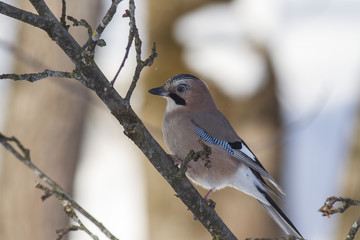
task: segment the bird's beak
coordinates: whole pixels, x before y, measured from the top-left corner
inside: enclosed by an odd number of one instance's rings
[[[148,91],[150,93],[154,95],[165,96],[169,95],[167,94],[169,93],[162,88],[164,87],[156,87],[158,88],[153,88]]]

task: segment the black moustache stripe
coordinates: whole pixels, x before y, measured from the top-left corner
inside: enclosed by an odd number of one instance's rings
[[[176,94],[175,93],[171,93],[170,92],[169,97],[173,99],[177,105],[186,105],[186,104],[185,100]]]

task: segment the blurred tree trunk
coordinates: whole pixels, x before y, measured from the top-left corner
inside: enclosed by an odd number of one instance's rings
[[[248,99],[231,99],[217,89],[208,79],[204,79],[207,83],[219,108],[228,118],[241,137],[245,139],[255,150],[260,160],[270,173],[277,179],[277,170],[279,155],[279,145],[274,143],[272,148],[261,148],[268,140],[279,134],[280,125],[278,105],[275,92],[275,78],[270,58],[265,50],[261,50],[268,65],[268,80],[266,85],[255,95]],[[161,85],[170,77],[179,73],[191,73],[201,78],[199,74],[189,71],[182,59],[182,47],[178,45],[173,37],[173,27],[176,20],[182,15],[202,5],[209,4],[207,0],[189,1],[175,1],[153,0],[148,2],[149,6],[148,23],[149,39],[156,42],[159,55],[152,68],[148,69],[142,81],[146,90]],[[172,190],[150,164],[146,163],[147,167],[148,198],[150,239],[158,240],[167,239],[208,239],[209,235],[204,228],[200,227],[200,222],[192,220],[192,215],[174,195]],[[278,236],[279,232],[277,227],[256,200],[233,189],[226,189],[215,193],[210,197],[217,203],[216,210],[230,228],[239,239],[246,237],[270,236]],[[166,101],[146,94],[142,117],[146,123],[151,123],[150,130],[155,137],[162,145],[166,149],[162,139],[161,126]],[[206,191],[199,187],[199,191],[204,195]]]
[[[36,165],[65,188],[68,192],[72,192],[73,180],[81,144],[81,139],[87,108],[88,91],[77,82],[64,79],[47,79],[32,84],[24,82],[13,84],[7,121],[4,133],[8,135],[14,135],[30,150],[32,159]],[[0,239],[22,240],[27,239],[47,240],[56,238],[55,230],[65,227],[68,221],[59,202],[51,198],[42,203],[41,198],[41,191],[35,188],[36,176],[10,154],[5,151],[0,182]],[[39,72],[47,68],[54,70],[72,70],[74,66],[61,50],[52,42],[44,32],[22,23],[19,30],[17,46],[27,54],[39,60],[41,66],[32,62],[15,62],[14,72],[18,73],[33,72]],[[94,26],[100,12],[99,1],[82,1],[67,1],[67,14],[79,19],[84,18]],[[61,13],[61,1],[48,1],[49,6],[60,19]],[[70,31],[78,32],[75,36],[82,42],[86,42],[87,34],[85,28],[78,28]],[[19,1],[20,8],[30,11],[34,11],[27,1]]]
[[[342,196],[351,198],[355,200],[360,200],[360,173],[359,175],[360,169],[360,107],[358,110],[357,120],[352,147],[350,158],[347,168],[345,171],[344,186],[344,192]],[[349,210],[341,214],[341,218],[339,226],[339,230],[338,239],[345,239],[351,227],[355,221],[360,215],[360,207],[354,206]],[[358,233],[356,239],[358,239],[360,233]]]

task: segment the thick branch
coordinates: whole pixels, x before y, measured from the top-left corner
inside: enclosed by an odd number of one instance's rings
[[[0,13],[2,14],[21,21],[23,22],[42,29],[49,25],[49,21],[50,19],[46,17],[37,15],[30,12],[25,11],[5,3],[0,1]]]
[[[53,19],[55,18],[56,19],[54,15],[43,0],[29,0],[40,16],[45,16],[49,17]]]
[[[345,240],[351,240],[355,239],[355,236],[358,231],[360,227],[360,217],[358,217],[352,226]]]

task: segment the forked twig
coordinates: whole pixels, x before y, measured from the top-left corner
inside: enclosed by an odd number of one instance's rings
[[[114,240],[118,239],[104,226],[85,210],[75,201],[71,197],[63,188],[48,176],[42,171],[31,161],[30,152],[27,148],[25,148],[22,144],[17,138],[13,137],[8,137],[0,133],[0,144],[1,144],[18,159],[32,170],[37,176],[51,187],[51,189],[39,183],[36,184],[36,187],[44,191],[44,195],[42,196],[42,200],[46,200],[48,197],[53,196],[62,201],[64,208],[66,214],[79,224],[79,230],[83,230],[90,236],[94,239],[98,238],[88,230],[82,223],[77,216],[74,210],[78,211],[85,217],[95,224],[108,238]],[[66,233],[60,230],[61,234]],[[72,228],[69,228],[68,231],[69,232]],[[69,211],[69,206],[71,208]],[[15,144],[15,146],[12,145]]]
[[[336,213],[342,213],[346,211],[350,206],[360,206],[360,201],[358,200],[354,200],[349,198],[337,197],[334,196],[327,198],[324,204],[318,211],[322,212],[322,216],[326,216],[330,218],[330,216]],[[352,240],[354,239],[356,234],[360,227],[360,217],[358,217],[350,229],[348,235],[346,236],[346,240]],[[337,203],[342,203],[337,207],[333,206]]]

